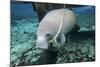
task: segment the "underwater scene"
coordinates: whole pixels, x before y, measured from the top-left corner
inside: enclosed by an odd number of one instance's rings
[[[11,1],[11,31],[10,29],[11,33],[10,49],[11,67],[21,66],[36,65],[51,64],[68,63],[82,62],[86,62],[95,61],[95,6],[89,5],[72,5],[66,4],[65,8],[68,9],[72,10],[75,13],[77,21],[78,29],[78,30],[68,35],[66,35],[68,42],[67,42],[62,46],[58,44],[53,44],[54,46],[49,50],[50,49],[45,50],[39,49],[36,48],[37,32],[38,27],[40,22],[45,15],[47,13],[52,10],[57,9],[63,8],[63,4],[49,3],[25,2]]]

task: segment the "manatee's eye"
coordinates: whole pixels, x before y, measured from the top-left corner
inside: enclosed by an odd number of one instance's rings
[[[53,36],[49,33],[47,33],[46,36],[47,40],[51,40]]]
[[[47,32],[46,37],[49,37],[51,35],[48,33]]]

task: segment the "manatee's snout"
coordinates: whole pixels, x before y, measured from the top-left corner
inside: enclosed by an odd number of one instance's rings
[[[38,37],[37,41],[36,48],[43,49],[48,49],[48,40],[47,42],[46,38],[42,37]]]

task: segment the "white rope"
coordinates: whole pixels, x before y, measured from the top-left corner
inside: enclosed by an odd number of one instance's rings
[[[54,37],[50,42],[55,41],[56,42],[58,36],[61,31],[63,25],[64,19],[65,10],[64,12],[63,10],[63,16],[62,14],[60,26],[57,33]],[[64,5],[64,10],[65,8],[65,3]]]

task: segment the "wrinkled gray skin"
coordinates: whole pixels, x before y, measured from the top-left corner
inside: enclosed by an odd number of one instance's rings
[[[48,43],[57,33],[59,29],[61,23],[62,17],[64,14],[64,18],[63,25],[58,37],[60,39],[60,43],[63,44],[64,44],[66,39],[65,38],[65,34],[66,34],[72,30],[72,27],[73,29],[76,24],[76,20],[75,15],[71,10],[65,9],[55,9],[57,10],[53,10],[47,13],[42,20],[39,25],[37,32],[37,42],[36,47],[39,48],[44,49],[48,49],[49,45]]]

